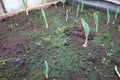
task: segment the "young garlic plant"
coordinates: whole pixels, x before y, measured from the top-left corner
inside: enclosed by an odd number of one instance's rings
[[[81,9],[81,14],[83,12],[84,2],[84,0],[82,0]]]
[[[70,9],[67,9],[66,12],[66,22],[68,22],[68,20]]]
[[[28,9],[27,0],[22,0],[22,2],[24,6],[26,13],[26,15],[28,15],[28,11],[27,7]]]
[[[66,0],[61,0],[61,1],[63,5],[63,9],[65,6],[65,4]]]
[[[96,33],[98,30],[98,15],[95,11],[93,14],[94,20],[96,27]]]
[[[48,73],[49,75],[49,68],[48,63],[45,59],[45,78],[48,79],[49,78]]]
[[[48,24],[46,16],[44,9],[41,9],[44,20],[46,24],[46,28],[48,28]]]
[[[57,4],[55,4],[55,9],[57,9]]]
[[[78,3],[76,13],[76,17],[78,17],[80,6]]]
[[[88,45],[88,38],[90,30],[89,31],[89,26],[86,21],[82,18],[81,19],[84,30],[85,36],[85,41],[83,45],[83,47],[87,47]]]
[[[120,6],[115,10],[117,10],[115,15],[115,19],[117,19],[118,14],[120,11]]]
[[[115,69],[114,67],[116,74],[117,72],[117,74],[120,79],[120,73],[119,73],[116,65],[115,64]]]
[[[110,22],[110,12],[108,8],[107,11],[107,26]]]

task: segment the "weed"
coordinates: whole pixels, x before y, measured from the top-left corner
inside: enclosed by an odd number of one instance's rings
[[[86,21],[82,18],[81,19],[84,30],[85,35],[86,39],[85,37],[85,44],[84,42],[83,47],[87,47],[88,45],[88,40],[89,30],[89,26]]]
[[[94,21],[96,25],[96,33],[98,30],[98,15],[95,11],[93,15],[94,17]]]
[[[49,68],[48,63],[45,59],[45,78],[48,79],[49,78],[48,74],[49,72]]]
[[[78,5],[77,8],[76,13],[76,17],[78,17],[79,9],[80,9],[80,5]]]
[[[112,56],[113,54],[109,52],[106,52],[107,57],[108,56]]]
[[[66,27],[67,26],[64,26],[59,28],[54,32],[57,34],[61,34],[65,31]]]
[[[115,19],[117,19],[118,14],[120,11],[120,6],[115,10],[117,10],[115,15]]]
[[[107,26],[110,22],[110,12],[108,8],[107,11]]]
[[[35,45],[40,46],[42,45],[41,41],[37,42],[36,41]]]
[[[107,59],[106,58],[102,58],[101,63],[103,64],[107,64]]]
[[[26,15],[28,15],[28,11],[27,7],[28,9],[27,0],[22,0],[22,2],[24,6],[26,11]]]
[[[10,30],[15,30],[18,26],[18,24],[16,23],[14,24],[9,24],[8,27],[9,25],[8,30],[12,31]]]
[[[43,37],[43,40],[47,42],[49,42],[51,40],[51,36],[49,35],[50,36]]]
[[[44,9],[41,9],[43,17],[44,17],[44,20],[46,24],[46,28],[48,28],[48,24],[46,16]]]
[[[6,64],[7,63],[3,60],[1,60],[0,63],[0,67]]]

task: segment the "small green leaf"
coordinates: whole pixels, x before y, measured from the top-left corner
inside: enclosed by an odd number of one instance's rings
[[[46,28],[48,28],[48,25],[46,15],[44,9],[41,9],[42,14],[46,24]]]
[[[110,22],[110,12],[108,8],[107,11],[107,26]]]
[[[118,14],[120,11],[120,5],[116,10],[115,19],[117,19]]]
[[[89,27],[86,21],[82,18],[81,19],[84,30],[86,38],[87,36],[88,38],[89,32]]]
[[[93,15],[94,17],[94,21],[96,25],[96,33],[98,30],[98,15],[95,11]]]
[[[0,61],[0,66],[6,65],[4,64],[7,62],[3,61]]]

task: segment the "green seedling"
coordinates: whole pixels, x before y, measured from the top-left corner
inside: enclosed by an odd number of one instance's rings
[[[115,69],[114,67],[116,74],[117,72],[117,74],[120,79],[120,73],[118,72],[117,65],[115,65]]]
[[[115,15],[115,19],[117,19],[118,14],[120,11],[120,6],[115,10],[117,10]]]
[[[48,73],[49,75],[49,68],[48,63],[45,59],[45,78],[48,79],[49,78]]]
[[[80,9],[80,5],[78,5],[77,8],[76,13],[76,17],[78,17],[79,9]]]
[[[82,0],[81,7],[81,14],[83,12],[84,2],[84,0]]]
[[[108,8],[107,11],[107,26],[110,22],[110,12]]]
[[[95,11],[93,15],[94,17],[94,21],[96,25],[96,33],[98,30],[98,15]]]
[[[46,28],[48,28],[48,24],[46,16],[44,9],[41,9],[44,20],[46,24]]]
[[[107,59],[106,58],[102,58],[101,63],[105,64],[106,62],[107,64]]]
[[[82,18],[81,19],[84,30],[85,36],[85,41],[83,45],[83,47],[87,47],[88,45],[88,40],[89,30],[89,26],[86,21]]]
[[[70,9],[67,9],[66,12],[66,22],[68,22],[69,13]]]
[[[57,9],[57,4],[55,4],[55,8]]]
[[[56,34],[60,34],[64,33],[64,32],[66,28],[66,26],[62,26],[64,27],[59,27],[55,32]]]
[[[28,15],[28,11],[27,7],[28,9],[27,0],[22,0],[22,2],[24,6],[26,13],[26,15]]]
[[[65,6],[65,0],[61,0],[61,1],[63,5],[63,9]]]

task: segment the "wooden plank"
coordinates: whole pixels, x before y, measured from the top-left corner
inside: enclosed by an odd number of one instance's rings
[[[61,0],[57,0],[57,1],[47,3],[37,6],[31,8],[27,8],[28,11],[34,10],[38,10],[43,8],[47,8],[53,4],[58,4],[56,3],[61,2]],[[3,18],[11,17],[15,15],[17,15],[22,12],[27,11],[24,9],[20,9],[22,10],[16,10],[18,11],[11,12],[4,14],[0,15],[0,19],[5,19]]]
[[[116,0],[103,0],[106,1],[111,2],[116,4],[119,5],[120,5],[120,1]]]

